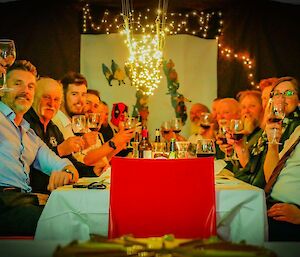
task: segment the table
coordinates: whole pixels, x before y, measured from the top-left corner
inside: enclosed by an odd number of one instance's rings
[[[45,241],[41,240],[0,240],[0,247],[2,256],[17,257],[52,257],[57,247],[63,247],[69,243],[65,241],[55,241],[49,240]],[[294,257],[299,255],[300,243],[298,242],[268,242],[263,244],[263,246],[274,251],[278,257]]]
[[[109,185],[107,190],[75,189],[69,185],[59,188],[52,192],[40,218],[36,231],[35,240],[89,240],[91,234],[99,234],[107,237],[108,229],[109,201]],[[235,242],[243,240],[250,244],[262,245],[267,238],[267,223],[265,199],[264,190],[250,185],[231,177],[223,177],[216,177],[216,193],[217,215],[217,233],[221,238]],[[102,178],[84,178],[84,180],[96,180]]]

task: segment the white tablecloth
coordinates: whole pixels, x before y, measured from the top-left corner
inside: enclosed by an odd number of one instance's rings
[[[109,197],[109,190],[81,189],[73,189],[72,186],[65,186],[52,192],[45,207],[38,223],[35,238],[37,240],[89,240],[91,234],[99,234],[107,237],[108,229]],[[266,239],[267,231],[267,223],[264,191],[233,178],[224,179],[216,177],[217,224],[217,231],[219,236],[226,240],[230,240],[236,242],[243,240],[250,244],[262,245]]]

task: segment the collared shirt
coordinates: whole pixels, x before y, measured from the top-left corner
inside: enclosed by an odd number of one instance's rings
[[[272,198],[282,202],[291,203],[295,204],[300,205],[300,193],[299,195],[300,189],[300,143],[299,143],[289,157],[284,167],[280,173],[272,189],[271,196]],[[279,153],[280,158],[300,135],[300,126],[298,126],[288,140],[286,140],[283,150]]]
[[[52,120],[54,123],[59,129],[63,135],[64,139],[69,139],[67,138],[71,137],[75,136],[72,130],[72,126],[71,121],[67,115],[60,110],[59,110],[55,116],[54,116]]]
[[[23,119],[19,127],[15,124],[14,120],[16,116],[12,109],[0,101],[0,186],[11,186],[20,188],[27,192],[31,192],[31,188],[29,185],[29,177],[30,165],[33,165],[33,167],[40,170],[49,175],[54,171],[62,170],[66,165],[72,165],[70,161],[66,159],[62,159],[53,152],[48,147],[35,133],[30,127],[27,121]]]

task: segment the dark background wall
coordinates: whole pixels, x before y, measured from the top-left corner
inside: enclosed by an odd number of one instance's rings
[[[70,70],[80,71],[80,54],[81,12],[84,1],[41,1],[27,0],[0,4],[1,15],[0,30],[0,37],[15,39],[18,59],[27,59],[37,66],[40,75],[53,77],[59,79],[66,72]],[[300,14],[300,5],[289,4],[263,0],[244,0],[242,1],[233,1],[229,4],[222,5],[223,18],[224,22],[223,33],[220,39],[221,43],[238,52],[248,52],[255,61],[254,66],[254,78],[256,82],[265,78],[289,75],[300,78],[300,35],[298,25]],[[235,96],[238,91],[251,87],[244,66],[233,58],[229,59],[219,55],[218,62],[218,97]]]

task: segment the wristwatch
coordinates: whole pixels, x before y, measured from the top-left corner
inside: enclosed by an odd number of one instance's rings
[[[117,148],[114,142],[110,140],[108,142],[109,146],[115,150],[117,149]]]
[[[63,171],[69,174],[71,174],[71,180],[75,179],[74,178],[74,174],[73,171],[69,170],[71,169],[66,168],[64,169],[63,170]]]

